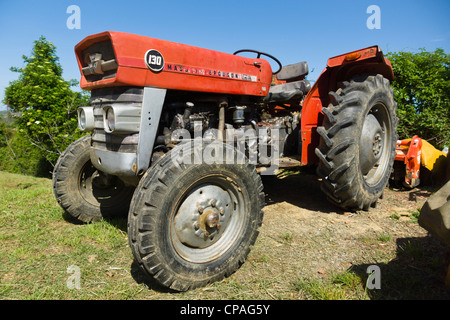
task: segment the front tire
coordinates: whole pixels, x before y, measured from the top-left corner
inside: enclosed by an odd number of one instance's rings
[[[205,151],[194,148],[189,148],[188,156],[173,156],[174,149],[159,160],[149,169],[139,183],[133,198],[129,214],[128,233],[130,246],[137,262],[147,274],[151,276],[164,286],[179,291],[183,291],[204,286],[228,276],[235,272],[244,262],[259,233],[258,229],[262,223],[264,198],[262,182],[253,165],[246,162],[242,164],[227,164],[222,161],[211,163],[188,164],[196,153]],[[232,152],[237,152],[231,147]]]
[[[53,190],[56,198],[61,207],[71,216],[83,222],[93,222],[101,220],[104,217],[109,217],[127,213],[134,189],[134,187],[126,186],[118,177],[112,176],[107,176],[93,167],[90,158],[91,135],[87,135],[72,143],[60,156],[54,169],[52,178]]]
[[[317,131],[321,137],[319,147],[315,150],[319,160],[318,173],[322,180],[321,188],[331,202],[345,209],[352,210],[368,210],[370,206],[374,207],[379,197],[381,196],[391,174],[395,156],[395,150],[397,138],[397,129],[396,104],[394,100],[393,93],[388,80],[381,75],[360,75],[348,82],[343,82],[340,88],[335,92],[330,92],[330,103],[327,108],[323,108],[324,118],[323,126],[318,127]]]

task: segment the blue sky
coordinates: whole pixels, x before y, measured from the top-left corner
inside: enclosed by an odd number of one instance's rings
[[[271,53],[285,65],[307,60],[310,68],[309,80],[315,80],[323,69],[329,57],[377,44],[385,51],[417,51],[420,47],[430,51],[441,48],[450,53],[450,0],[407,1],[403,0],[388,1],[382,0],[309,1],[267,0],[230,0],[226,1],[208,0],[121,1],[48,0],[37,1],[13,0],[0,0],[0,101],[4,96],[4,90],[10,81],[17,79],[18,74],[9,71],[10,66],[23,67],[22,55],[30,55],[34,41],[43,35],[56,46],[65,79],[79,79],[80,75],[73,50],[74,46],[86,36],[106,30],[128,32],[231,53],[239,49],[249,48]],[[66,12],[69,5],[77,5],[81,12],[81,29],[67,29],[66,21],[71,16]],[[372,14],[366,11],[371,4],[380,7],[380,29],[369,29],[365,23]],[[0,105],[0,109],[4,110],[6,106]]]

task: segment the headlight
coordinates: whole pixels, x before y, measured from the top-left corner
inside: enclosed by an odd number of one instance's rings
[[[78,128],[82,131],[92,131],[94,128],[94,122],[93,107],[81,107],[77,109],[78,119]]]
[[[80,113],[78,120],[79,120],[79,125],[80,129],[84,130],[86,126],[86,118],[85,111],[83,110],[81,110]]]
[[[123,104],[119,105],[115,105],[107,106],[103,107],[104,130],[108,133],[126,134],[139,132],[141,111],[141,108],[133,105],[127,104]]]
[[[105,121],[104,125],[105,131],[109,132],[110,133],[114,131],[115,129],[115,120],[114,109],[111,107],[107,107],[105,111],[105,118],[104,116]]]

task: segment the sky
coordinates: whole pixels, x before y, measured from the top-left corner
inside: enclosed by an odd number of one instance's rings
[[[93,1],[75,0],[0,0],[0,101],[4,99],[4,91],[10,81],[18,79],[18,74],[10,71],[10,67],[24,67],[23,55],[30,56],[34,41],[43,35],[56,46],[65,79],[81,79],[74,52],[74,46],[88,35],[106,31],[118,31],[132,33],[229,53],[242,49],[254,49],[269,53],[277,58],[285,65],[307,60],[310,72],[307,78],[312,81],[316,80],[325,66],[328,58],[348,52],[378,44],[384,52],[410,51],[417,52],[421,47],[430,52],[440,47],[450,54],[450,0],[444,0],[390,0],[301,1],[297,0],[208,0],[126,0],[97,0]],[[80,9],[79,29],[68,27],[67,21],[72,22],[74,12],[67,9],[74,4]],[[368,10],[374,4],[380,11]],[[0,102],[0,111],[7,107]]]

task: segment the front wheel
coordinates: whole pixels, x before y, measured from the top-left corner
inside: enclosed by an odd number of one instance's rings
[[[91,136],[87,135],[72,143],[60,156],[54,169],[52,181],[54,194],[61,207],[71,216],[83,222],[93,222],[101,220],[104,217],[109,217],[121,214],[127,213],[132,196],[134,191],[134,187],[126,186],[118,177],[104,174],[104,173],[95,169],[90,160],[90,154]]]
[[[319,159],[318,173],[322,180],[321,188],[331,202],[343,208],[353,210],[363,209],[367,211],[370,206],[375,206],[377,201],[387,184],[393,167],[397,137],[397,129],[396,104],[388,80],[381,75],[360,75],[348,82],[344,82],[336,92],[330,92],[330,103],[327,108],[323,108],[324,118],[323,126],[318,127],[317,131],[321,138],[319,146],[315,151]]]
[[[242,164],[229,164],[220,160],[214,163],[191,163],[194,153],[202,153],[205,149],[190,148],[184,156],[172,156],[177,149],[172,150],[151,167],[141,180],[136,191],[130,208],[128,230],[129,242],[136,260],[143,270],[164,286],[180,291],[201,287],[230,275],[242,265],[257,237],[259,228],[262,222],[262,208],[264,204],[264,196],[262,182],[254,167],[246,162]],[[218,144],[220,152],[228,147],[223,144]]]

